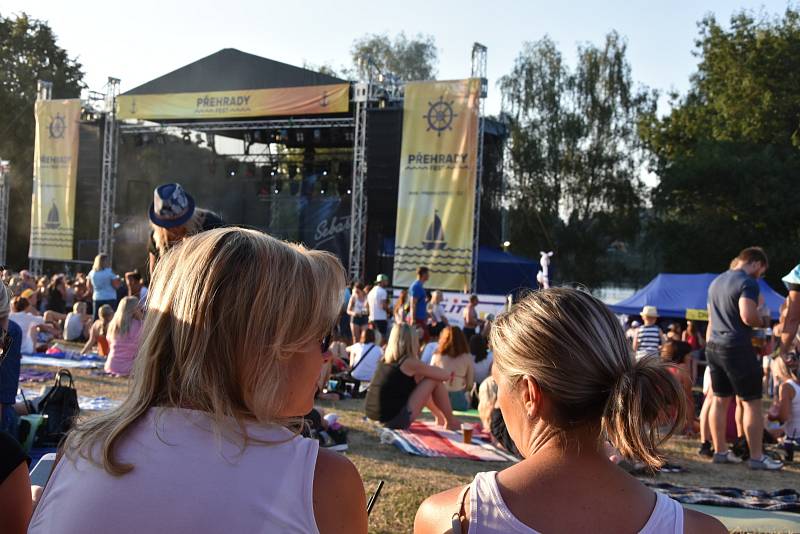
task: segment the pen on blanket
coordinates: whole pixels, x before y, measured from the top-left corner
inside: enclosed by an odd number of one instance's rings
[[[370,498],[367,505],[367,514],[370,514],[377,500],[384,485],[384,481],[380,480],[378,484],[377,488]]]

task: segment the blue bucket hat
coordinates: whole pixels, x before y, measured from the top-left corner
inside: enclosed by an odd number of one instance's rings
[[[791,271],[785,276],[782,279],[785,285],[794,284],[800,284],[800,263]]]
[[[170,183],[158,186],[154,191],[154,200],[149,209],[149,217],[152,223],[159,227],[168,228],[172,228],[180,226],[184,224],[192,217],[195,207],[195,200],[177,183]]]

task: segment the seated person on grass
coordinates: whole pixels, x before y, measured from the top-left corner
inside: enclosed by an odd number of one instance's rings
[[[392,328],[384,357],[379,362],[366,397],[366,416],[392,429],[407,429],[427,405],[435,417],[437,424],[452,430],[460,429],[460,421],[453,416],[446,384],[454,376],[440,368],[425,364],[419,360],[418,337],[416,329],[407,324],[397,324]]]
[[[65,341],[82,342],[86,341],[89,337],[89,332],[92,322],[92,316],[87,313],[87,304],[84,302],[76,302],[73,306],[73,311],[67,314],[64,324],[63,338]]]
[[[431,365],[441,368],[447,372],[452,373],[453,377],[447,384],[448,393],[452,408],[459,411],[466,411],[470,406],[468,395],[471,391],[474,381],[474,362],[465,336],[461,328],[446,325],[439,336],[439,345],[431,360]]]
[[[98,312],[99,317],[91,326],[89,334],[89,338],[80,353],[85,354],[92,350],[96,345],[98,354],[103,357],[107,357],[110,351],[109,343],[107,338],[109,325],[114,315],[114,311],[112,307],[106,304],[101,306]]]

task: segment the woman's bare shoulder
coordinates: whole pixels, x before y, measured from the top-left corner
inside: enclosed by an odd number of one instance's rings
[[[414,534],[438,534],[451,531],[453,515],[460,510],[459,498],[465,486],[459,486],[427,498],[421,505],[416,514],[414,525]],[[464,516],[469,518],[469,499],[468,493],[464,500]]]

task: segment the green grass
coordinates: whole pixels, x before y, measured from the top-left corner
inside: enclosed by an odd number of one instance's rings
[[[322,402],[318,405],[326,412],[335,412],[349,429],[350,448],[346,455],[355,464],[362,476],[368,497],[381,479],[387,483],[370,518],[370,533],[392,533],[411,532],[416,511],[421,502],[428,496],[452,487],[468,483],[478,471],[503,470],[509,463],[474,462],[469,460],[426,458],[404,454],[392,445],[381,444],[374,425],[363,419],[363,399],[333,402]],[[733,486],[750,489],[800,488],[800,463],[790,464],[781,472],[765,472],[751,471],[744,466],[713,465],[706,459],[696,455],[697,441],[676,436],[664,448],[671,461],[689,469],[686,473],[656,475],[656,480],[683,485],[712,486]],[[92,375],[87,370],[74,370],[79,395],[90,396],[103,395],[118,399],[123,398],[127,391],[127,380]],[[22,384],[31,390],[37,386]]]

